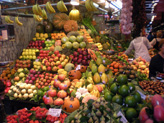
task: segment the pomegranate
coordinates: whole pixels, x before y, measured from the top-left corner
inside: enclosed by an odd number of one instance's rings
[[[56,91],[55,89],[51,89],[48,91],[48,95],[51,97],[55,97],[57,92]]]
[[[159,95],[158,94],[154,95],[151,99],[151,103],[153,106],[154,107],[157,105],[163,105],[164,107],[164,99]]]
[[[67,94],[64,90],[60,90],[57,94],[57,97],[61,98],[65,98],[67,95]]]
[[[157,105],[156,107],[155,105],[154,112],[154,118],[157,120],[155,121],[161,122],[159,121],[164,121],[164,109],[161,105]]]
[[[54,101],[54,105],[59,105],[57,106],[62,105],[63,105],[64,101],[62,100],[64,99],[58,98]]]
[[[147,119],[144,123],[153,123],[155,122],[151,119]]]
[[[53,104],[53,100],[52,97],[47,97],[44,99],[44,103],[47,105],[52,105]]]

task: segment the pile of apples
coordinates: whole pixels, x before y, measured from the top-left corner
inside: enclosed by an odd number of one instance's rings
[[[46,86],[50,85],[52,80],[54,80],[55,74],[54,74],[43,72],[44,73],[40,74],[39,75],[36,79],[36,81],[35,86],[40,89],[40,88],[44,88]]]
[[[12,85],[10,80],[6,80],[8,81],[3,81],[6,87],[5,88],[5,93],[9,93],[8,92],[10,89],[11,85]]]
[[[34,48],[41,50],[43,47],[43,45],[45,41],[30,41],[28,46],[27,49],[31,49],[33,48],[36,49]]]
[[[10,88],[10,91],[9,89],[8,94],[12,97],[22,99],[32,98],[34,94],[36,94],[37,93],[36,86],[31,84],[21,83],[17,83],[16,85],[12,85]]]
[[[46,50],[50,50],[49,49],[53,44],[55,44],[55,40],[47,40],[46,42],[45,40],[45,45],[46,45],[44,49]]]
[[[79,64],[81,64],[85,66],[89,65],[91,59],[91,55],[89,54],[87,49],[86,48],[84,49],[78,48],[77,51],[74,51],[73,54],[72,53],[69,57],[72,59],[72,63],[76,66]]]
[[[48,56],[47,58],[42,60],[41,70],[42,69],[44,71],[50,71],[55,72],[59,69],[64,68],[64,66],[68,63],[69,59],[69,57],[63,54],[60,54],[59,51],[55,50],[57,51],[53,51],[55,52],[51,54],[53,55]]]
[[[26,59],[35,60],[36,58],[36,52],[40,52],[39,51],[38,49],[23,49],[22,55],[18,58],[21,59]]]
[[[40,50],[39,56],[36,58],[43,60],[43,59],[48,57],[50,51],[49,50],[45,51],[47,50]]]
[[[30,68],[31,66],[31,60],[16,60],[16,64],[15,65],[16,69],[21,68]]]
[[[138,59],[133,60],[131,65],[135,71],[136,70],[138,72],[140,72],[147,75],[148,77],[149,73],[149,63],[144,59],[140,57],[136,58]]]
[[[28,76],[26,78],[25,83],[30,84],[34,84],[36,80],[39,76],[40,72],[38,72],[35,70],[31,69],[29,72]]]

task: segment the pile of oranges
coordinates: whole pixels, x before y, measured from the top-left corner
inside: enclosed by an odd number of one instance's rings
[[[11,69],[8,67],[4,70],[3,70],[2,74],[0,76],[0,80],[11,80],[11,76],[15,74],[16,71],[15,68]]]
[[[123,66],[121,63],[114,61],[109,65],[108,66],[107,65],[108,69],[112,70],[112,71],[116,76],[119,72],[119,68],[120,70]]]
[[[51,33],[51,39],[57,40],[61,40],[62,36],[63,37],[67,35],[63,32],[59,33]]]

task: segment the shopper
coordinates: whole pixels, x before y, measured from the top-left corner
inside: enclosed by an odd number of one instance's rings
[[[159,43],[161,40],[163,35],[161,31],[158,31],[157,33],[157,37],[153,39],[150,43],[153,47],[154,48],[158,51],[159,51],[159,46],[158,48]]]
[[[152,58],[149,66],[149,78],[154,77],[156,77],[156,75],[159,71],[159,73],[164,73],[164,39],[162,39],[159,44],[159,48],[160,50],[158,54]]]
[[[155,32],[149,32],[149,34],[147,38],[150,42],[151,41],[155,38]]]
[[[135,53],[135,58],[138,58],[140,56],[147,61],[150,62],[151,58],[149,54],[149,53],[148,49],[152,48],[152,47],[149,42],[147,38],[145,37],[141,37],[143,36],[138,35],[138,37],[136,37],[136,38],[132,40],[128,48],[125,52],[126,55],[130,54],[132,51],[133,49]]]
[[[4,105],[2,101],[4,98],[5,94],[4,89],[5,91],[5,87],[4,83],[0,80],[0,123],[3,123],[5,120],[6,116],[4,108]]]

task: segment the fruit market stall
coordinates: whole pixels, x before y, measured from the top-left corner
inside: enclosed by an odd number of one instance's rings
[[[149,80],[149,63],[141,57],[131,60],[129,58],[124,52],[126,48],[125,43],[113,37],[109,37],[98,33],[90,16],[85,17],[78,7],[74,7],[70,10],[63,1],[58,1],[54,8],[52,3],[48,2],[44,5],[35,4],[31,6],[34,19],[37,23],[36,27],[32,27],[36,30],[35,36],[29,42],[26,48],[22,49],[20,56],[14,60],[13,64],[8,66],[1,74],[0,78],[6,86],[5,91],[6,98],[2,101],[4,102],[7,115],[6,120],[7,123],[52,123],[56,122],[75,123],[81,123],[86,122],[93,123],[121,122],[125,123],[130,122],[140,122],[147,123],[151,121],[159,122],[164,120],[162,115],[164,110],[163,106],[164,102],[163,95],[163,83],[159,81],[155,81]],[[94,5],[93,1],[87,0],[83,4],[85,7],[85,11],[92,13],[99,10]],[[122,28],[123,33],[128,37],[127,34],[131,33],[131,19],[126,23],[122,20],[121,25],[128,28]],[[15,23],[20,26],[20,28],[24,26],[25,23],[19,21],[19,17],[15,17]],[[14,23],[10,16],[4,16],[6,23]],[[123,8],[123,17],[127,14]],[[129,14],[132,10],[131,6],[128,10]],[[132,1],[127,4],[131,5]],[[153,51],[149,52],[154,55]]]

